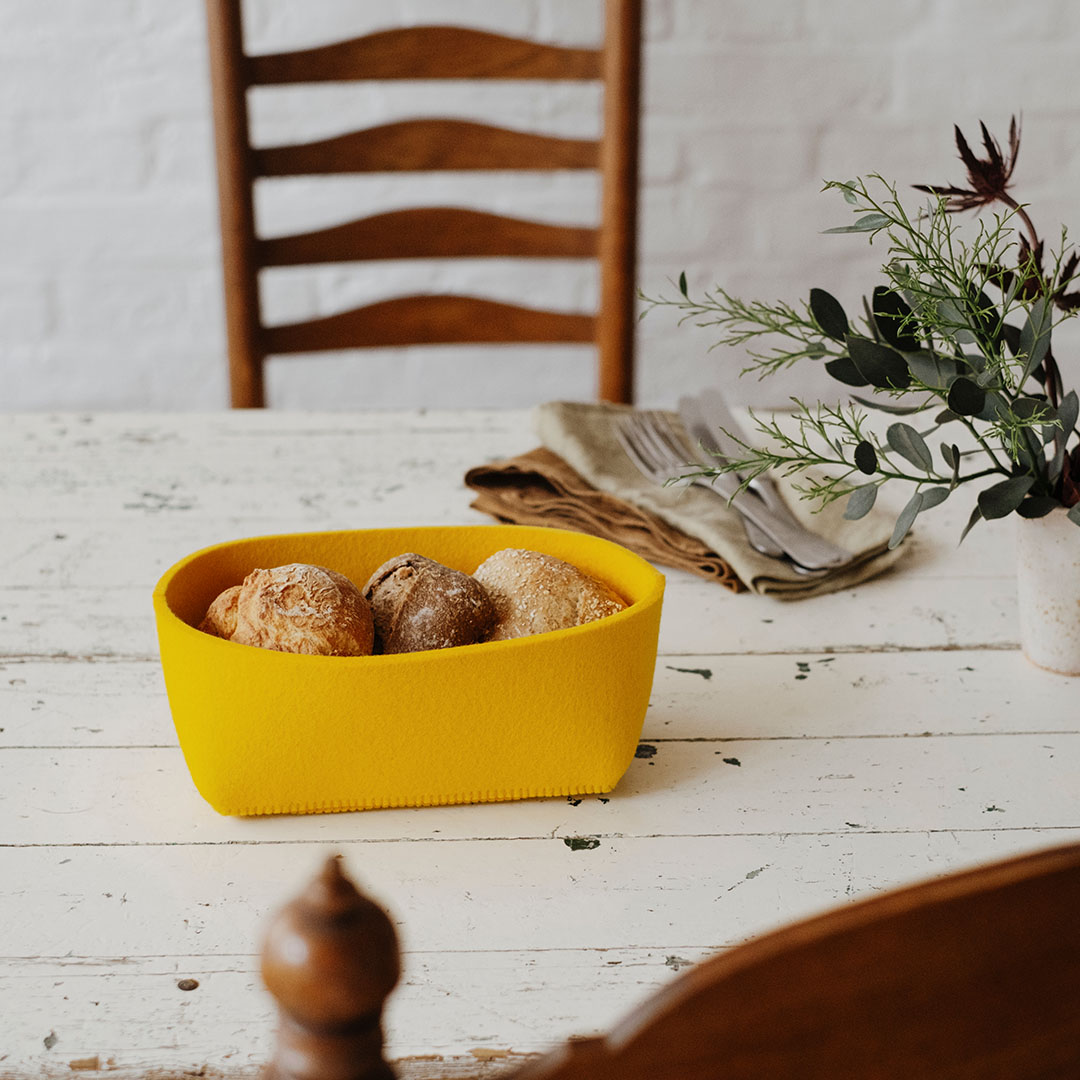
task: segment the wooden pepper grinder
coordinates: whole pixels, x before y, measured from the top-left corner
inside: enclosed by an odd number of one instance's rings
[[[383,1058],[382,1009],[400,976],[399,948],[394,927],[383,909],[361,894],[343,872],[339,855],[328,860],[323,870],[302,895],[281,910],[270,925],[261,954],[262,979],[279,1004],[280,1021],[276,1053],[262,1080],[393,1080],[393,1071]]]

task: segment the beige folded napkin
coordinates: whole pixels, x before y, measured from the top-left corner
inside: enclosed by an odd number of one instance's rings
[[[781,476],[776,483],[794,516],[808,528],[857,554],[854,563],[820,576],[804,576],[781,561],[760,554],[748,545],[738,512],[722,497],[698,486],[675,484],[662,487],[643,477],[622,450],[615,433],[615,418],[630,407],[610,404],[555,402],[539,405],[533,416],[541,444],[558,456],[591,485],[651,513],[688,536],[695,537],[724,560],[751,590],[785,599],[799,599],[848,588],[884,572],[902,556],[903,547],[890,551],[886,548],[894,526],[894,516],[876,508],[857,522],[844,520],[842,500],[814,513],[811,504],[799,498]]]
[[[663,519],[624,500],[593,487],[552,451],[542,447],[516,457],[472,468],[466,473],[465,483],[477,493],[471,506],[503,522],[562,527],[612,540],[654,562],[694,573],[737,592],[744,588],[729,564],[701,541],[666,523]]]

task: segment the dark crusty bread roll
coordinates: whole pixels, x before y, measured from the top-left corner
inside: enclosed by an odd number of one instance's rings
[[[617,612],[626,606],[623,600],[608,587],[570,564],[549,555],[522,549],[504,549],[493,554],[478,567],[473,576],[486,590],[495,608],[497,621],[487,640],[500,640],[525,636],[580,625]]]
[[[482,639],[494,625],[494,609],[484,589],[470,576],[415,553],[404,553],[389,560],[376,570],[363,588],[363,595],[371,605],[379,648],[384,653],[397,653],[453,647],[472,644]]]
[[[373,649],[374,631],[370,607],[354,584],[339,573],[319,566],[296,563],[269,569],[256,569],[246,577],[236,597],[236,626],[230,637],[231,641],[278,651],[316,655],[369,655]]]

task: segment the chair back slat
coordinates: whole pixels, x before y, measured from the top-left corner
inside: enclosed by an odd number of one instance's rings
[[[406,171],[413,172],[469,170],[522,170],[595,169],[598,160],[598,145],[596,141],[571,139],[513,130],[469,121],[433,118],[401,121],[309,143],[253,150],[252,157],[255,174],[264,177]]]
[[[524,220],[469,209],[450,207],[425,207],[394,211],[302,234],[263,239],[256,242],[255,257],[261,267],[308,265],[332,262],[411,258],[512,257],[593,258],[597,249],[597,229]]]
[[[247,79],[250,85],[273,85],[332,81],[432,79],[597,80],[600,76],[600,51],[593,49],[565,47],[519,39],[475,29],[450,26],[420,26],[390,30],[305,50],[252,56],[246,62]]]
[[[319,319],[263,329],[262,342],[269,355],[320,351],[329,348],[354,348],[467,343],[589,343],[595,339],[594,316],[532,309],[481,298],[451,295],[424,295],[395,298]]]

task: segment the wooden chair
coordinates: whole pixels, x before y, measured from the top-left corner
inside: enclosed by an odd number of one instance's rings
[[[520,1080],[1046,1080],[1077,1080],[1080,1063],[1080,844],[1015,859],[876,897],[774,932],[689,969],[605,1037],[573,1041],[515,1072]],[[382,1058],[381,1011],[399,976],[395,931],[387,915],[351,885],[333,859],[319,879],[272,923],[263,952],[263,976],[282,1007],[278,1052],[264,1080],[389,1080],[394,1074]]]
[[[464,28],[426,26],[393,30],[297,52],[250,56],[244,53],[240,0],[206,0],[215,124],[232,406],[264,406],[263,366],[266,356],[336,349],[413,344],[544,342],[596,344],[599,398],[627,402],[632,396],[641,0],[605,0],[606,34],[602,50],[559,47]],[[599,141],[558,138],[449,119],[413,119],[300,145],[255,149],[249,143],[247,92],[250,87],[304,83],[422,78],[457,79],[601,80],[604,87],[604,132]],[[315,174],[480,169],[518,170],[599,169],[603,201],[598,228],[556,226],[450,207],[399,210],[300,235],[260,240],[254,220],[253,185],[257,179]],[[542,311],[466,296],[409,296],[297,324],[268,327],[261,322],[258,275],[263,268],[377,259],[453,257],[597,258],[601,273],[597,316]]]

